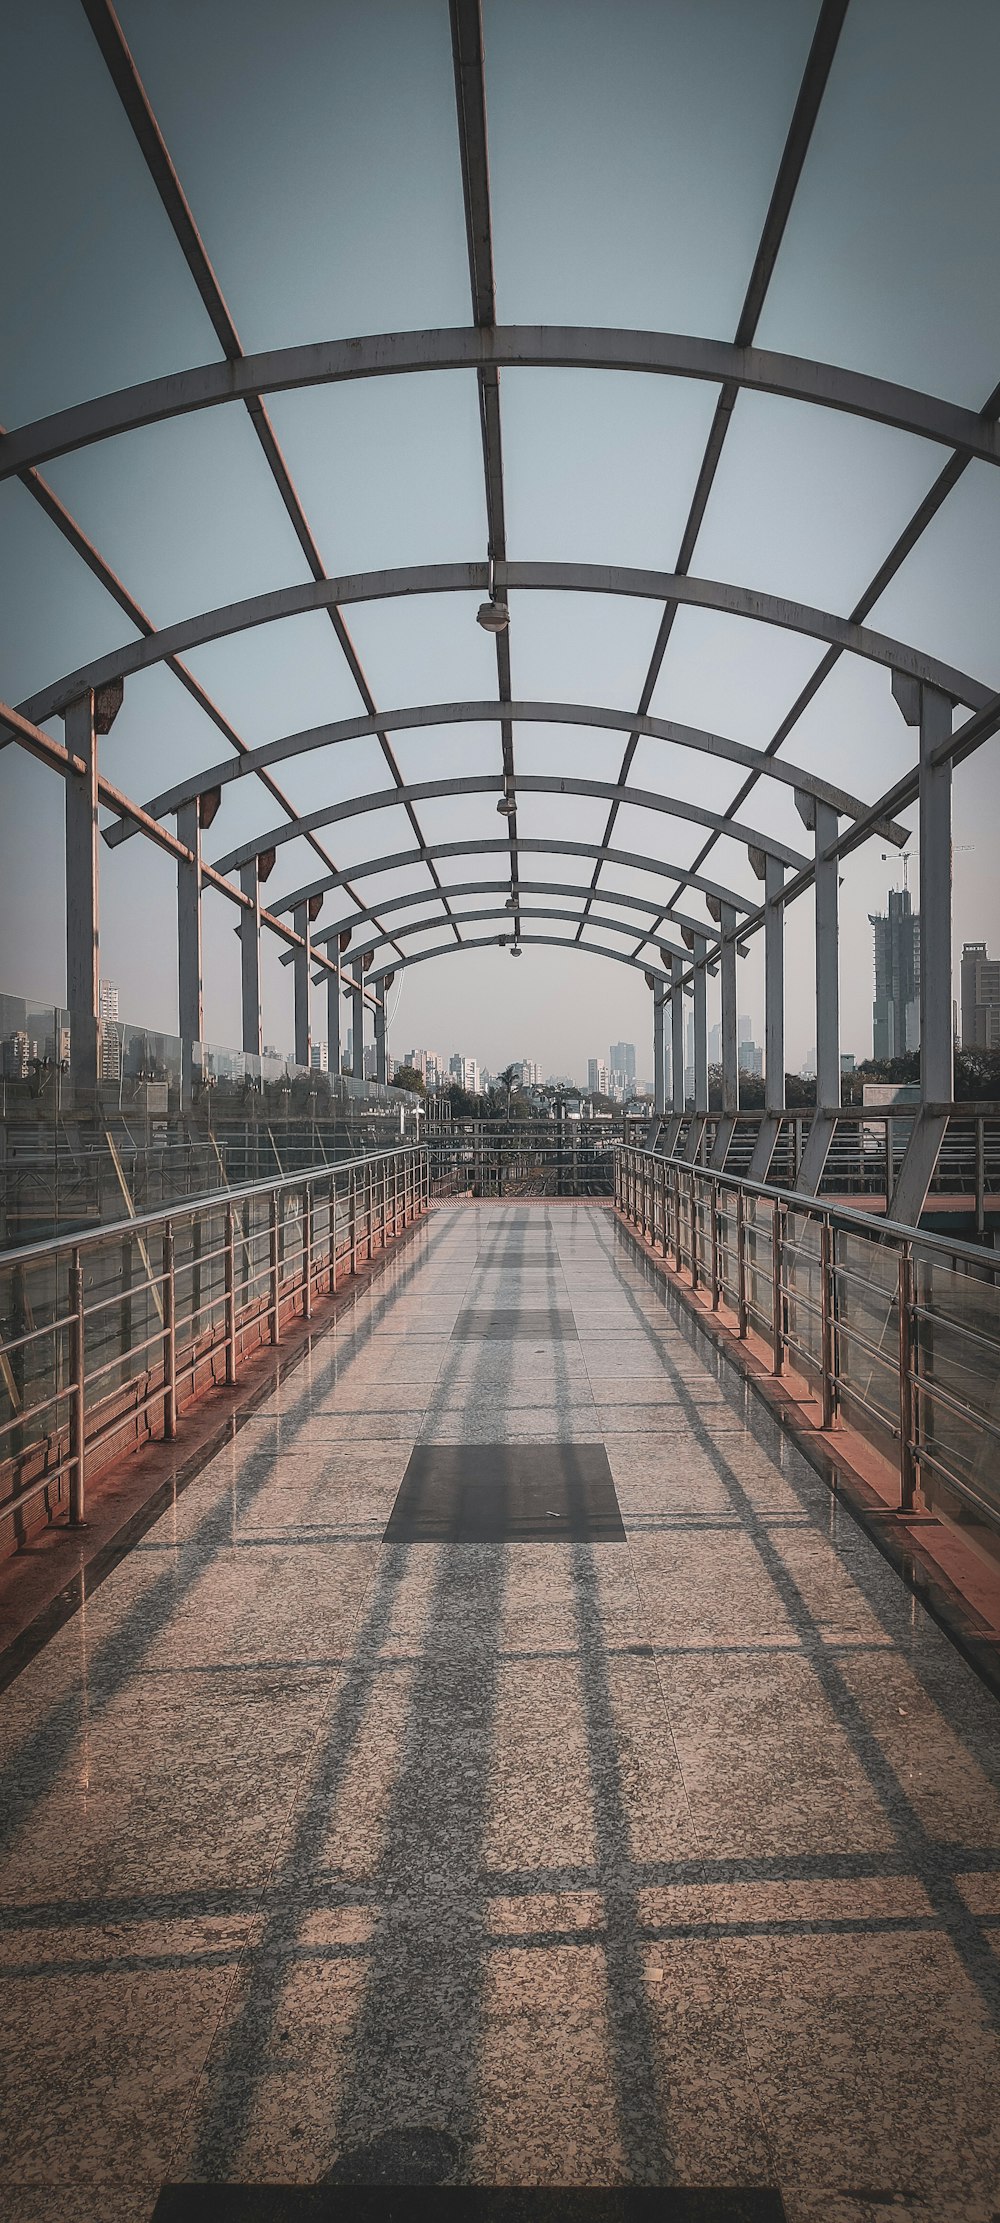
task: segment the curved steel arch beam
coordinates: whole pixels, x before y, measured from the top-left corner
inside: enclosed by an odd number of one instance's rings
[[[355,817],[424,801],[502,792],[505,782],[502,773],[415,783],[396,788],[376,791],[323,806],[291,823],[279,825],[243,844],[212,865],[214,870],[223,874],[247,864],[263,852],[278,848],[308,832]],[[809,859],[772,836],[684,800],[602,781],[530,775],[517,777],[514,790],[523,794],[560,794],[630,805],[705,826],[748,847],[755,847],[776,857],[792,870],[807,870]]]
[[[276,916],[358,879],[448,859],[480,855],[539,854],[586,858],[664,878],[676,878],[685,869],[669,861],[602,845],[571,840],[519,836],[481,840],[457,840],[368,859],[300,887],[269,906]],[[760,899],[750,899],[713,880],[690,873],[686,885],[745,914],[755,914]],[[698,931],[713,936],[713,927],[699,926]],[[418,889],[412,899],[419,900],[424,891]]]
[[[360,379],[447,370],[489,371],[509,367],[600,369],[679,377],[765,392],[877,421],[993,464],[1000,463],[1000,428],[968,409],[908,387],[823,362],[696,336],[597,328],[530,325],[395,333],[313,343],[199,366],[91,399],[16,429],[0,440],[0,479],[138,427],[263,394]]]
[[[222,787],[278,763],[347,741],[371,736],[384,727],[399,732],[452,724],[562,724],[604,731],[640,732],[655,740],[737,764],[831,805],[843,816],[862,818],[870,806],[846,791],[793,764],[725,737],[648,715],[640,718],[633,712],[584,704],[485,700],[412,706],[374,717],[367,714],[291,734],[210,767],[164,791],[143,806],[149,816],[161,818],[207,791]],[[875,830],[901,847],[909,837],[906,830],[887,819]],[[130,837],[126,820],[108,831],[105,837],[111,847]],[[304,830],[312,821],[304,818],[294,823]],[[526,783],[519,776],[513,783],[515,792]],[[406,791],[416,799],[417,786]]]
[[[990,687],[904,643],[829,611],[728,582],[625,566],[497,560],[494,565],[494,583],[501,592],[524,591],[591,593],[684,604],[802,634],[941,688],[974,710],[993,700]],[[17,707],[35,723],[60,713],[81,693],[133,675],[206,644],[296,616],[364,602],[430,594],[486,592],[490,568],[481,562],[414,566],[298,583],[210,610],[143,637],[58,679]]]
[[[528,934],[519,937],[519,943],[549,946],[577,955],[591,955],[620,963],[641,974],[659,982],[668,990],[671,986],[671,976],[662,969],[639,958],[605,946],[553,936]],[[439,948],[407,954],[384,967],[382,972],[368,974],[368,986],[373,995],[381,994],[381,981],[405,968],[441,957],[486,948],[496,949],[502,946],[498,936],[487,936],[444,945]],[[690,965],[690,956],[685,954]]]
[[[514,917],[529,923],[533,920],[558,920],[579,926],[581,914],[578,908],[550,907],[533,907],[519,901],[515,913],[496,903],[457,916],[455,923],[462,929],[468,923],[495,921],[508,927],[504,940],[521,940],[523,936],[512,929]],[[450,921],[445,917],[431,920],[425,919],[398,926],[393,934],[379,933],[373,940],[360,945],[354,954],[362,956],[417,934],[450,930]],[[588,913],[586,923],[635,939],[637,929],[634,921]],[[665,942],[658,933],[655,941],[662,955],[669,954],[688,966],[691,962],[691,953],[685,946]],[[695,930],[701,935],[707,930],[699,923]],[[310,947],[318,946],[314,937]]]
[[[312,947],[326,946],[349,928],[360,933],[369,924],[401,910],[440,901],[442,894],[452,901],[469,896],[510,895],[510,877],[496,881],[470,881],[418,890],[353,912],[311,936]],[[668,918],[672,924],[690,929],[700,934],[714,931],[703,922],[671,909],[666,912],[655,900],[602,888],[600,901],[633,911],[646,912],[653,919]],[[519,876],[517,882],[518,895],[585,897],[591,891],[589,880],[574,883],[526,880]],[[515,916],[522,906],[504,904],[508,916]],[[458,914],[456,923],[460,925],[468,914]],[[643,922],[639,919],[630,930],[634,933]]]

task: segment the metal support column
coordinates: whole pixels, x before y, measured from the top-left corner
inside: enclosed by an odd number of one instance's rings
[[[178,1029],[181,1039],[182,1073],[182,1103],[185,1108],[191,1105],[193,1092],[193,1047],[203,1039],[202,861],[200,804],[197,799],[182,804],[177,813],[177,836],[190,853],[189,860],[177,859]]]
[[[260,887],[274,861],[274,851],[243,866],[240,873],[242,891],[248,902],[248,907],[242,910],[239,930],[241,955],[242,1045],[245,1054],[260,1058],[262,1047],[260,960]]]
[[[694,1115],[687,1134],[682,1155],[693,1163],[698,1160],[708,1111],[707,1004],[707,938],[684,928],[683,935],[693,952],[693,1014],[694,1026],[693,1093]]]
[[[311,949],[311,904],[303,903],[295,906],[292,915],[293,928],[302,938],[301,942],[294,950],[292,965],[294,989],[294,1057],[296,1065],[309,1069],[311,1065],[310,986]]]
[[[950,762],[934,763],[935,753],[951,738],[953,705],[950,697],[933,687],[893,673],[893,693],[907,724],[919,723],[920,956],[920,1110],[909,1139],[889,1209],[891,1216],[913,1226],[919,1222],[947,1126],[947,1115],[936,1107],[951,1104],[954,1094],[952,982],[952,770]]]
[[[709,898],[707,907],[720,925],[722,937],[720,948],[722,1103],[722,1115],[716,1133],[710,1161],[713,1170],[723,1170],[739,1111],[737,971],[737,914],[734,907]]]
[[[838,839],[838,813],[833,806],[796,790],[795,802],[804,823],[814,832],[815,849],[816,1094],[816,1108],[799,1171],[797,1185],[805,1194],[817,1194],[833,1135],[841,1102],[839,995],[839,861],[827,853]]]
[[[352,1057],[352,1070],[354,1078],[362,1080],[364,1076],[364,998],[362,990],[363,972],[363,962],[361,958],[355,958],[351,965]]]
[[[665,984],[656,981],[653,992],[653,1057],[654,1113],[662,1115],[666,1108],[665,1038],[665,1014],[668,992]]]
[[[764,881],[765,1045],[764,1110],[747,1177],[756,1182],[766,1182],[785,1109],[784,990],[784,908],[782,897],[786,870],[780,859],[752,847],[749,852],[751,865],[758,878]]]
[[[374,1027],[376,1058],[376,1080],[385,1085],[387,1078],[385,995],[384,991],[377,1003],[374,1016]]]
[[[70,755],[83,761],[84,771],[68,771],[65,778],[66,972],[72,1076],[75,1090],[96,1090],[99,1073],[98,1046],[99,971],[98,755],[93,693],[88,692],[65,709],[65,742]]]

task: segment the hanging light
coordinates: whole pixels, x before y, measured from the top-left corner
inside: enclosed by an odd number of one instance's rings
[[[480,604],[477,613],[477,623],[487,632],[496,635],[503,633],[509,628],[510,614],[508,605],[500,599],[492,599]]]
[[[511,819],[516,813],[516,802],[513,795],[503,795],[497,803],[497,813]]]
[[[520,946],[515,943],[510,946],[510,955],[513,957],[520,957],[522,954],[522,950]]]
[[[495,586],[493,557],[489,561],[488,584],[488,600],[481,604],[477,612],[477,623],[489,633],[497,635],[506,631],[510,622],[510,614],[508,604],[498,596]]]
[[[506,900],[505,909],[512,911],[517,910],[519,906],[518,901],[513,895]]]

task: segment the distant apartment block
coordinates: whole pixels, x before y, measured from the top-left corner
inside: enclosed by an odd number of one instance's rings
[[[963,1049],[1000,1049],[1000,960],[990,959],[985,942],[963,945],[961,962],[961,1045]]]

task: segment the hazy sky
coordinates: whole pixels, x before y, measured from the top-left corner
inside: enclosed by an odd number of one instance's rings
[[[122,0],[121,19],[245,347],[470,322],[447,0],[170,0]],[[485,0],[487,84],[499,319],[733,334],[815,21],[808,0]],[[757,337],[761,345],[850,365],[979,407],[1000,376],[1000,141],[995,127],[1000,11],[988,0],[853,0]],[[101,391],[218,357],[218,346],[76,0],[8,0],[0,193],[7,226],[0,348],[0,415],[8,427]],[[715,401],[714,388],[661,377],[520,370],[501,378],[509,556],[673,566]],[[847,612],[941,467],[942,451],[914,437],[789,401],[741,395],[692,570]],[[130,434],[50,465],[45,475],[158,625],[305,576],[303,560],[244,411],[230,406]],[[450,372],[275,397],[270,410],[329,573],[486,556],[486,526],[475,378]],[[496,949],[402,972],[391,1046],[462,1049],[495,1067],[521,1054],[574,1073],[624,1035],[649,1071],[650,999],[640,975],[567,950],[527,950],[516,968]],[[999,686],[1000,471],[973,463],[868,621]],[[0,694],[13,701],[132,635],[117,608],[17,483],[0,487]],[[681,610],[652,709],[763,746],[823,652],[816,643],[766,626]],[[16,749],[0,753],[0,988],[54,1001],[64,994],[62,784]],[[657,630],[660,605],[588,595],[512,596],[513,694],[635,708]],[[195,651],[190,665],[250,744],[359,710],[358,697],[327,618],[315,615]],[[467,596],[356,607],[349,626],[380,707],[496,695],[495,658]],[[169,1030],[177,1023],[173,868],[136,840],[102,856],[102,969],[119,982],[122,1016]],[[905,768],[913,749],[881,668],[843,658],[783,753],[873,800]],[[140,800],[225,753],[217,732],[163,669],[132,680],[102,762]],[[997,740],[955,774],[956,938],[999,941]],[[902,875],[874,842],[843,868],[843,1046],[871,1049],[872,911]],[[364,739],[283,767],[283,785],[301,809],[387,784],[378,742]],[[623,735],[571,727],[516,730],[517,767],[616,778]],[[205,908],[206,1036],[238,1043],[238,949],[230,906],[209,895]],[[725,811],[740,782],[733,769],[643,740],[633,782]],[[395,753],[408,779],[499,768],[497,727],[400,734]],[[788,1062],[799,1064],[813,1042],[811,905],[789,913]],[[606,804],[542,796],[519,807],[522,835],[601,840]],[[629,809],[618,820],[620,846],[691,862],[701,836],[686,822]],[[328,831],[337,866],[413,845],[398,808]],[[257,781],[229,788],[205,849],[214,858],[277,818]],[[490,796],[421,806],[427,839],[494,838],[500,824]],[[265,1038],[291,1043],[291,977],[265,937]],[[741,815],[805,848],[789,791],[763,781]],[[317,861],[301,841],[280,850],[269,898],[311,877]],[[725,840],[705,869],[752,895],[746,851]],[[358,883],[371,901],[429,885],[423,867]],[[761,950],[741,965],[740,1005],[762,1026]],[[523,877],[566,881],[567,859],[524,859]],[[607,868],[607,888],[657,894],[663,884]],[[494,858],[447,868],[461,881],[502,877]],[[348,912],[343,895],[326,898],[319,930]]]

